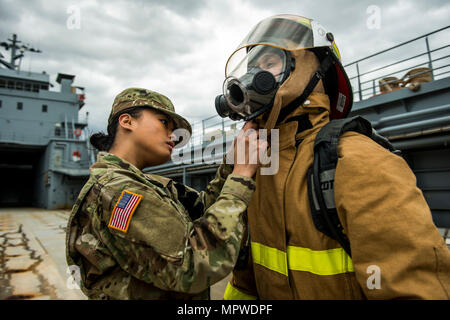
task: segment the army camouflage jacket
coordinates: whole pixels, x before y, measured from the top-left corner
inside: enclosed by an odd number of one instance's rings
[[[79,270],[81,290],[91,299],[208,299],[210,286],[223,278],[232,271],[237,258],[243,233],[243,217],[255,188],[255,183],[252,179],[231,173],[233,167],[223,163],[205,191],[200,192],[164,177],[144,173],[131,164],[112,154],[100,151],[97,162],[90,168],[90,178],[81,191],[69,219],[66,238],[66,255],[69,268]]]

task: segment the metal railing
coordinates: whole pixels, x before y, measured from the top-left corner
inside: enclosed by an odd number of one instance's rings
[[[189,142],[183,149],[188,150],[195,146],[203,145],[203,146],[207,145],[212,142],[220,139],[224,142],[235,136],[242,127],[244,123],[243,121],[234,121],[228,118],[222,118],[218,115],[214,115],[205,119],[195,122],[191,124],[193,133]]]
[[[87,141],[87,135],[83,130],[79,137],[75,136],[73,132],[69,130],[60,130],[59,134],[52,129],[47,130],[45,134],[33,134],[22,131],[6,131],[0,129],[0,143],[15,143],[33,145],[47,145],[50,140],[80,141]]]
[[[91,163],[89,160],[81,160],[77,161],[71,160],[61,160],[59,161],[54,163],[54,167],[57,168],[77,169],[87,169],[90,167]]]
[[[354,101],[360,101],[382,93],[380,87],[383,85],[400,85],[399,89],[403,88],[408,75],[403,73],[418,68],[427,68],[420,72],[415,73],[414,76],[425,75],[429,73],[431,77],[431,81],[440,79],[449,76],[450,72],[450,25],[405,42],[399,44],[366,57],[352,62],[344,66],[348,74],[354,90]]]
[[[175,152],[178,156],[188,154],[189,156],[189,163],[181,164],[175,164],[174,162],[170,161],[162,165],[154,167],[150,170],[152,173],[163,172],[170,168],[177,167],[182,168],[185,170],[190,167],[195,167],[202,163],[220,163],[225,151],[227,151],[223,147],[230,143],[240,130],[244,124],[244,121],[234,121],[228,118],[221,118],[218,114],[205,119],[191,123],[192,131],[192,135],[188,143],[182,149]],[[205,155],[202,150],[207,146],[217,146],[218,152],[212,151],[212,154]],[[175,157],[172,154],[172,159]]]

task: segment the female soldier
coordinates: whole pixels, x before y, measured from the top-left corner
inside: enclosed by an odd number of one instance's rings
[[[208,299],[210,286],[230,273],[236,261],[243,232],[243,216],[256,186],[251,177],[255,174],[258,164],[249,164],[250,153],[267,148],[266,142],[245,138],[242,132],[252,127],[251,123],[246,124],[237,139],[246,139],[246,164],[222,164],[204,192],[199,193],[192,189],[164,177],[143,173],[141,169],[167,162],[175,145],[172,131],[178,127],[191,131],[189,123],[176,113],[170,99],[160,94],[146,89],[130,88],[120,93],[114,101],[108,123],[108,136],[101,133],[93,134],[90,141],[99,150],[98,161],[90,168],[90,178],[81,191],[72,211],[68,224],[66,242],[67,263],[70,269],[79,271],[80,285],[83,292],[91,299]]]

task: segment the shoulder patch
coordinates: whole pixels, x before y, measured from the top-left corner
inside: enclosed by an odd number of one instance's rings
[[[131,218],[134,212],[137,207],[143,196],[126,190],[124,190],[118,200],[115,206],[113,211],[109,222],[108,227],[122,231],[127,232]]]

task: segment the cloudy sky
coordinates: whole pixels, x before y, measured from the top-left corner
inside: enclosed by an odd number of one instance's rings
[[[86,88],[86,103],[79,115],[89,112],[90,131],[106,130],[106,122],[114,96],[125,88],[133,86],[151,89],[165,94],[173,101],[177,111],[192,122],[215,114],[214,97],[221,92],[226,60],[245,35],[259,20],[275,14],[288,13],[302,15],[317,20],[334,34],[342,56],[344,65],[381,50],[449,25],[450,15],[450,2],[445,0],[384,0],[380,1],[324,0],[318,1],[300,0],[168,0],[164,1],[148,0],[105,0],[89,1],[43,0],[39,1],[21,0],[0,0],[0,41],[4,41],[14,33],[24,42],[42,50],[40,54],[29,53],[21,64],[22,70],[40,72],[44,70],[51,75],[51,82],[57,86],[55,80],[58,72],[76,75],[75,84]],[[5,55],[10,56],[4,50],[0,50]]]

